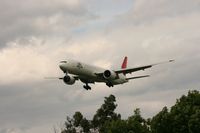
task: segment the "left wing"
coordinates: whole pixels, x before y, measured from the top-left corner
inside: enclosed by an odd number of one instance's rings
[[[170,60],[166,62],[162,62],[154,64],[144,66],[133,68],[123,69],[115,71],[118,75],[119,74],[121,73],[126,74],[138,71],[148,69],[146,68],[151,68],[153,66],[166,63],[172,62],[175,60]]]

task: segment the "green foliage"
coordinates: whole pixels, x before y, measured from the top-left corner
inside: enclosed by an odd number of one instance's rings
[[[118,104],[115,104],[116,100],[114,95],[110,95],[109,97],[105,97],[104,103],[102,105],[97,111],[94,116],[92,121],[87,120],[79,111],[74,114],[72,119],[68,117],[65,123],[65,130],[62,131],[62,133],[74,133],[79,132],[88,133],[92,132],[109,133],[199,133],[200,131],[200,95],[198,91],[189,91],[187,96],[183,95],[180,99],[178,99],[175,105],[171,107],[170,111],[166,106],[156,115],[151,119],[145,119],[141,116],[139,108],[134,111],[134,114],[127,119],[122,121],[120,114],[114,112]]]
[[[90,131],[90,123],[85,117],[83,120],[82,118],[80,125],[82,128],[84,133],[89,133]]]
[[[172,122],[169,115],[167,107],[164,107],[161,112],[160,112],[154,117],[152,119],[151,123],[152,133],[170,133],[172,132],[172,128],[170,123]]]
[[[145,119],[141,117],[140,110],[138,108],[134,111],[134,115],[128,118],[127,123],[128,123],[128,127],[129,131],[135,132],[136,133],[149,133],[149,130],[148,125]]]
[[[191,116],[191,118],[188,123],[189,133],[196,133],[200,132],[200,110],[197,110],[196,113]]]
[[[122,120],[118,119],[119,120],[107,121],[104,125],[104,130],[109,133],[128,133],[128,125],[126,120]]]
[[[140,114],[140,110],[138,109],[137,108],[134,112],[134,115],[130,117],[126,120],[122,120],[120,119],[111,121],[107,121],[104,125],[105,128],[105,132],[112,133],[148,133],[150,132],[148,128],[147,123],[145,120],[145,119],[142,118]]]
[[[166,107],[152,119],[151,124],[152,133],[196,133],[200,132],[200,95],[198,91],[189,91],[188,96],[183,95],[180,99],[179,98],[174,106],[173,105],[170,112],[169,113]]]
[[[93,118],[92,123],[93,127],[99,129],[100,132],[105,132],[104,126],[105,122],[112,121],[112,120],[116,120],[120,119],[121,116],[114,112],[115,108],[116,110],[117,104],[115,104],[116,100],[114,95],[110,95],[109,97],[105,97],[104,103],[97,111]]]
[[[67,122],[66,120],[65,125],[66,129],[61,132],[63,133],[76,133],[76,130],[74,126],[74,121],[73,123],[74,120],[67,116]]]
[[[79,112],[75,112],[74,117],[73,115],[74,123],[75,128],[76,127],[80,126],[81,122],[83,119],[83,115]]]
[[[67,117],[67,122],[66,120],[65,125],[66,129],[61,132],[63,133],[76,133],[77,131],[77,130],[81,132],[88,133],[90,132],[90,122],[85,118],[83,118],[83,115],[79,112],[75,112],[75,114],[74,114],[72,119],[69,117]]]
[[[176,133],[187,133],[191,130],[196,130],[194,129],[190,129],[189,126],[189,121],[195,121],[196,118],[194,117],[196,113],[200,111],[200,95],[198,91],[190,91],[188,94],[188,96],[182,96],[179,101],[178,99],[176,103],[171,109],[170,116],[172,117],[172,121],[174,121],[171,123],[173,128],[173,132]],[[199,126],[200,128],[200,125]]]

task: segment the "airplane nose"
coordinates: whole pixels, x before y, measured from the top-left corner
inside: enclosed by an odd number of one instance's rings
[[[59,65],[60,69],[64,72],[65,71],[65,67],[63,63],[62,63],[60,64]]]
[[[59,65],[60,68],[65,74],[67,70],[67,61],[61,61]]]
[[[63,67],[63,64],[59,64],[60,69],[64,68]]]

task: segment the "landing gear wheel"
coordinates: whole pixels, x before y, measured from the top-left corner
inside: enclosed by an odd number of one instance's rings
[[[87,85],[82,86],[87,90],[91,90],[91,87]]]
[[[88,90],[86,85],[82,86],[84,87],[84,89]]]
[[[91,90],[91,87],[89,86],[87,86],[88,90]]]
[[[109,82],[105,84],[109,87],[113,87],[113,84]]]

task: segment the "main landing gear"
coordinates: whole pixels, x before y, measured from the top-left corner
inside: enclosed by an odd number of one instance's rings
[[[114,86],[111,82],[107,82],[106,85],[109,87],[113,87]]]
[[[86,83],[86,85],[82,86],[87,90],[91,90],[91,87]]]

